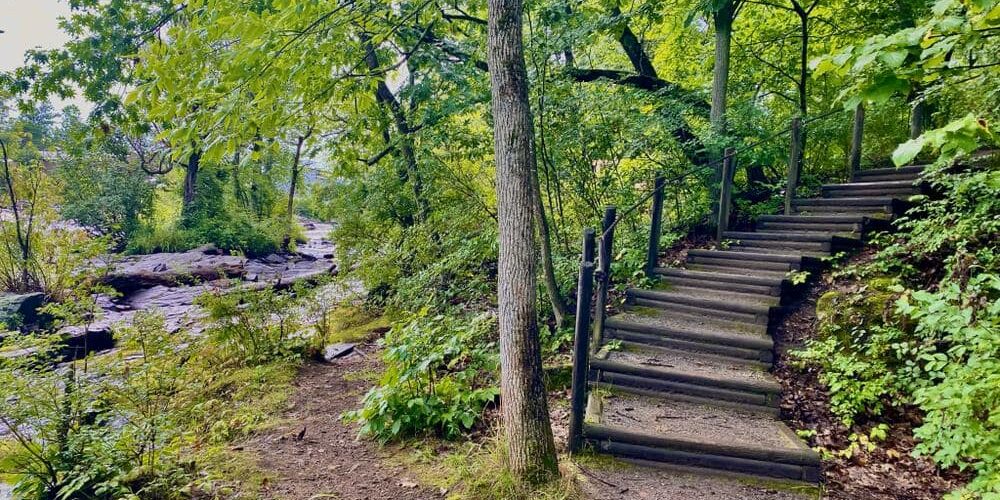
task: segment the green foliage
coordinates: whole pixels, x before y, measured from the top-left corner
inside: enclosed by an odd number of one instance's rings
[[[895,237],[882,237],[883,248],[872,262],[841,272],[861,279],[864,284],[843,294],[831,292],[817,304],[821,334],[801,355],[804,360],[823,367],[821,379],[831,390],[832,409],[849,425],[863,419],[875,419],[889,407],[913,405],[923,413],[923,424],[914,431],[920,442],[916,451],[931,457],[943,467],[971,468],[977,474],[965,493],[984,496],[999,494],[1000,480],[1000,428],[994,416],[1000,411],[996,388],[1000,375],[1000,260],[996,252],[995,237],[1000,231],[1000,171],[992,159],[969,167],[937,168],[925,175],[946,195],[941,199],[925,201],[897,224],[902,231]],[[889,274],[893,279],[877,278]]]
[[[298,298],[292,293],[275,291],[271,287],[258,290],[244,288],[233,291],[225,290],[204,293],[195,302],[205,309],[211,322],[207,332],[214,341],[235,353],[237,362],[249,365],[261,364],[291,357],[302,351],[304,340],[300,335],[303,326],[300,320],[300,311],[294,307]]]
[[[285,405],[289,387],[299,367],[303,345],[320,330],[304,328],[302,300],[312,292],[301,288],[296,294],[265,291],[240,291],[229,297],[210,295],[202,300],[215,320],[207,336],[168,331],[157,314],[139,313],[130,326],[115,330],[120,348],[113,353],[73,363],[64,368],[53,362],[59,348],[56,336],[10,335],[0,349],[30,349],[31,355],[6,358],[0,363],[0,383],[4,390],[0,403],[0,425],[13,432],[13,441],[0,441],[0,474],[9,474],[16,482],[16,494],[26,499],[87,498],[98,500],[214,497],[216,469],[233,460],[218,456],[230,453],[228,444],[266,426]]]
[[[62,158],[59,167],[59,176],[62,182],[62,203],[60,209],[63,217],[112,237],[120,243],[124,243],[138,230],[141,220],[151,215],[153,199],[153,185],[148,174],[138,167],[107,152],[99,150],[89,150],[80,155]]]
[[[487,315],[472,316],[459,314],[431,316],[425,308],[417,314],[394,324],[392,329],[385,337],[385,370],[379,385],[365,395],[362,409],[344,414],[347,420],[361,423],[361,433],[383,441],[430,432],[445,438],[454,438],[473,427],[488,406],[494,403],[499,394],[496,382],[498,363],[494,319]]]

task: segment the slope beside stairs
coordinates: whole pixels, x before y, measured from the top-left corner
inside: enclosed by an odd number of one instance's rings
[[[592,388],[583,437],[595,451],[635,459],[796,481],[817,482],[821,479],[820,458],[779,419],[780,386],[769,371],[774,358],[772,331],[783,315],[785,306],[800,292],[792,282],[795,273],[817,271],[824,265],[823,257],[859,248],[871,230],[887,228],[890,220],[905,211],[908,197],[921,193],[920,166],[860,171],[849,183],[822,186],[822,197],[793,200],[793,214],[761,216],[753,232],[726,232],[719,250],[690,250],[684,268],[656,268],[660,284],[652,289],[628,289],[626,310],[606,319],[604,345],[592,359],[589,374]]]

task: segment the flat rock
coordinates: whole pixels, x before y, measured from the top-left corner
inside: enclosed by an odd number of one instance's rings
[[[129,257],[114,265],[103,281],[123,294],[127,295],[135,291],[160,286],[174,286],[227,278],[237,278],[246,275],[246,259],[238,256],[205,254],[200,248],[189,252],[177,253],[161,253]]]
[[[336,344],[331,344],[325,347],[323,354],[323,359],[328,362],[329,362],[347,355],[353,352],[356,344],[350,343],[334,343]]]

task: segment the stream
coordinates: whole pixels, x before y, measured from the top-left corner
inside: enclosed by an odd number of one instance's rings
[[[117,297],[102,296],[97,299],[102,312],[99,318],[89,324],[66,327],[60,331],[69,338],[69,348],[76,350],[74,357],[115,347],[112,331],[116,325],[127,324],[138,311],[155,310],[162,314],[167,331],[174,333],[183,330],[198,334],[203,328],[204,312],[194,304],[197,297],[209,291],[239,287],[285,289],[300,281],[313,281],[336,273],[337,267],[334,258],[335,247],[328,237],[333,225],[312,221],[301,221],[305,231],[306,242],[298,245],[294,254],[271,254],[261,258],[248,259],[242,256],[226,255],[210,245],[184,252],[151,254],[125,257],[112,265],[104,282],[119,292]]]

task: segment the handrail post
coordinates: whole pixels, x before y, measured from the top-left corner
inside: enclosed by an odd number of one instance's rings
[[[655,180],[653,196],[649,244],[647,254],[647,260],[645,272],[647,278],[652,279],[656,276],[654,273],[658,263],[660,241],[662,229],[662,217],[664,190],[666,179],[662,174],[658,174]]]
[[[613,245],[613,236],[617,210],[615,206],[606,206],[604,212],[601,237],[598,244],[598,248],[597,291],[594,324],[594,333],[590,344],[595,352],[603,341],[605,311],[610,275]]]
[[[716,240],[721,242],[723,238],[723,233],[728,230],[728,225],[731,209],[731,201],[735,164],[735,149],[731,148],[726,148],[723,163],[720,194]]]
[[[790,147],[788,164],[784,211],[785,215],[792,215],[792,205],[797,191],[802,163],[802,145],[801,141],[802,133],[802,121],[801,117],[795,117],[792,121],[790,139]]]
[[[584,415],[587,402],[587,391],[589,380],[590,327],[591,321],[591,300],[593,292],[594,274],[594,230],[587,228],[583,234],[583,259],[580,266],[575,325],[571,397],[571,407],[568,449],[571,454],[582,448]]]
[[[864,130],[865,112],[864,104],[860,103],[855,107],[854,114],[851,143],[848,167],[848,182],[852,181],[854,176],[860,169],[862,150],[862,143]]]

